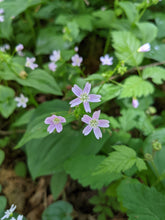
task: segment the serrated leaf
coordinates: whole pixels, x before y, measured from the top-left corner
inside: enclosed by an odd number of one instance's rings
[[[113,181],[120,178],[121,176],[120,174],[110,173],[99,174],[95,174],[96,168],[104,159],[106,157],[101,156],[89,155],[79,155],[76,157],[74,157],[66,161],[64,164],[65,171],[74,179],[78,179],[79,182],[85,187],[89,185],[92,189],[101,189],[102,187],[107,185]]]
[[[139,166],[139,159],[137,163],[138,156],[137,158],[135,150],[132,149],[124,145],[115,145],[117,146],[113,146],[113,147],[116,151],[109,154],[109,155],[100,165],[98,169],[98,173],[105,172],[113,173],[112,172],[118,173],[123,172],[131,168],[134,164],[138,163],[138,168],[140,168],[140,170],[148,168],[144,165],[142,168],[142,164],[141,162]]]
[[[115,53],[118,59],[122,61],[123,61],[131,66],[137,66],[142,62],[143,58],[143,54],[138,52],[137,51],[140,46],[140,42],[131,32],[125,31],[114,31],[116,32],[112,32],[113,44],[114,50],[115,48]]]
[[[153,41],[156,37],[157,35],[158,29],[153,23],[147,22],[141,22],[136,24],[140,32],[139,31],[139,36],[143,43],[149,42],[149,43]]]
[[[165,218],[165,196],[154,188],[150,188],[139,182],[134,180],[124,180],[120,185],[117,190],[119,199],[122,203],[125,208],[127,208],[127,215],[129,216],[129,220],[135,220],[133,219],[140,220],[164,220]]]
[[[129,21],[132,23],[133,23],[138,15],[138,12],[134,3],[127,1],[123,2],[120,2],[118,3],[120,7],[124,10],[127,16]]]
[[[133,97],[137,97],[146,96],[153,93],[154,91],[154,87],[151,83],[147,81],[142,79],[141,77],[137,76],[131,76],[125,80],[122,91],[121,90],[120,98]]]
[[[143,78],[143,79],[152,78],[152,81],[157,84],[162,84],[163,82],[164,79],[165,81],[165,69],[161,67],[148,67],[144,69],[142,74]]]
[[[53,219],[60,220],[72,220],[71,214],[73,210],[73,208],[71,204],[65,201],[58,201],[54,203],[49,206],[44,211],[42,215],[42,220],[55,220]]]

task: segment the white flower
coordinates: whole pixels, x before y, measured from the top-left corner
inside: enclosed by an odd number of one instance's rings
[[[15,49],[16,49],[17,53],[19,51],[22,51],[24,48],[23,44],[18,44]]]
[[[151,50],[151,48],[150,43],[147,43],[143,45],[136,51],[141,52],[147,52]]]
[[[17,103],[17,107],[21,107],[22,106],[24,108],[26,108],[27,104],[26,103],[28,102],[28,98],[26,97],[22,94],[20,94],[20,97],[16,97],[15,100]]]
[[[0,15],[0,22],[4,22],[4,16],[2,15]]]
[[[4,9],[2,8],[0,8],[0,14],[3,14],[4,13]]]
[[[53,62],[52,62],[48,64],[49,69],[54,72],[56,71],[57,65]]]
[[[17,219],[14,217],[13,217],[9,220],[22,220],[23,219],[23,215],[18,215]]]
[[[59,49],[58,51],[56,50],[54,50],[52,54],[53,55],[49,55],[51,56],[49,57],[52,62],[55,62],[59,60],[61,56],[60,53]]]
[[[75,46],[74,49],[75,52],[78,52],[79,49],[78,46]]]
[[[72,56],[71,60],[72,58],[72,65],[75,66],[80,66],[83,60],[84,59],[77,54],[73,55],[75,56]]]
[[[134,108],[138,108],[139,104],[138,100],[135,98],[133,98],[132,101],[132,105]]]
[[[100,60],[102,63],[102,65],[112,65],[113,63],[113,57],[109,57],[109,56],[107,53],[105,56],[101,56],[100,59]]]
[[[5,0],[0,0],[0,2],[3,2]]]
[[[12,215],[16,208],[16,207],[13,203],[9,210],[7,210],[5,211],[5,215],[0,219],[2,220],[8,218]]]
[[[36,59],[35,57],[31,58],[27,57],[26,60],[25,66],[31,68],[33,70],[38,67],[38,66],[39,65],[34,63]]]

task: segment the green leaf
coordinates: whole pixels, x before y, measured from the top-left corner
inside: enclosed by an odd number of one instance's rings
[[[29,141],[33,139],[44,137],[49,135],[49,133],[47,131],[48,124],[47,126],[44,122],[44,120],[47,118],[45,117],[51,116],[52,113],[65,117],[67,122],[68,123],[74,119],[74,117],[70,116],[68,113],[69,108],[68,103],[65,102],[60,100],[52,100],[54,101],[49,101],[45,102],[38,107],[34,112],[32,116],[29,125],[28,123],[27,129],[24,135],[15,148],[19,148]]]
[[[74,20],[78,25],[80,29],[88,31],[92,31],[93,27],[93,21],[92,23],[93,19],[94,18],[90,15],[86,14],[81,14],[83,15],[79,14],[81,15],[76,16],[75,20]]]
[[[0,196],[0,212],[5,210],[7,204],[7,200],[5,196]]]
[[[112,27],[113,23],[116,19],[114,11],[110,10],[103,11],[101,10],[97,10],[99,11],[94,11],[92,14],[93,20],[94,18],[93,24],[95,28],[108,28]]]
[[[28,111],[24,113],[18,118],[17,117],[16,123],[15,121],[12,125],[12,127],[17,127],[28,124],[29,121],[30,123],[30,118],[31,118],[35,110],[36,109],[29,109]]]
[[[114,49],[116,50],[115,53],[115,54],[119,60],[123,61],[131,66],[137,66],[142,62],[143,58],[143,54],[136,51],[138,50],[138,49],[141,45],[139,41],[131,32],[125,31],[114,31],[116,32],[112,32],[113,44]]]
[[[129,21],[132,23],[134,22],[138,15],[138,12],[134,3],[127,1],[123,2],[119,2],[118,4],[124,11],[127,16]]]
[[[135,220],[133,219],[140,220],[164,220],[165,218],[165,196],[154,188],[150,188],[139,182],[134,180],[124,180],[119,186],[117,192],[118,190],[118,196],[124,207],[127,208],[127,215],[129,216],[129,220]]]
[[[47,207],[49,208],[45,209],[42,215],[42,220],[55,220],[53,219],[60,220],[72,220],[71,214],[73,210],[73,208],[71,204],[67,202],[63,201],[58,201],[54,203]]]
[[[80,183],[85,187],[89,185],[91,189],[100,189],[104,186],[106,186],[115,180],[121,178],[121,175],[119,174],[113,173],[95,174],[96,169],[99,164],[103,161],[105,157],[104,156],[86,155],[79,155],[75,157],[73,157],[71,158],[64,163],[64,167],[66,172],[74,179],[78,179],[79,183]]]
[[[140,172],[143,169],[147,169],[146,165],[140,161],[137,162],[138,157],[136,156],[136,152],[132,149],[124,145],[115,145],[117,146],[113,146],[113,147],[116,151],[109,154],[109,155],[100,165],[98,169],[98,173],[102,173],[106,172],[113,173],[113,172],[118,173],[123,172],[131,168],[135,163]]]
[[[74,156],[81,154],[87,155],[91,154],[95,154],[102,148],[104,144],[107,140],[109,136],[109,133],[104,133],[103,138],[99,141],[95,138],[93,134],[89,134],[88,136],[83,136],[82,131],[72,130],[69,126],[65,126],[62,132],[58,134],[54,133],[44,138],[36,140],[29,141],[26,147],[26,152],[28,160],[28,164],[32,177],[35,178],[42,175],[46,175],[53,174],[57,172],[63,171],[63,165],[66,160]]]
[[[0,113],[1,113],[3,117],[7,118],[12,114],[16,107],[16,102],[14,101],[14,97],[15,93],[14,90],[8,87],[1,85],[0,86]]]
[[[4,151],[0,150],[0,166],[2,164],[5,158],[5,154]]]
[[[141,22],[143,23],[138,23],[136,24],[140,32],[139,35],[140,39],[141,38],[143,43],[149,42],[149,43],[153,41],[156,37],[157,35],[158,29],[153,23],[147,22]]]
[[[67,174],[64,172],[58,172],[60,173],[56,173],[52,176],[50,185],[52,194],[54,199],[55,200],[56,200],[64,189],[64,187],[67,181]]]
[[[156,13],[155,16],[155,21],[158,28],[158,38],[160,38],[165,37],[165,17],[164,13]]]
[[[144,79],[151,78],[154,83],[158,84],[162,84],[163,82],[164,79],[165,81],[165,69],[161,67],[148,67],[144,69],[142,74],[143,78]]]
[[[154,92],[154,88],[152,84],[151,83],[147,81],[142,79],[141,77],[137,76],[131,76],[127,78],[124,83],[123,88],[120,95],[120,98],[133,97],[137,97],[146,96],[153,93]]]
[[[151,50],[149,52],[145,53],[145,57],[161,62],[164,62],[165,60],[165,52],[164,54],[165,49],[165,45],[163,44],[153,43],[152,46]]]
[[[14,170],[16,174],[17,175],[21,177],[26,177],[27,172],[27,168],[25,163],[21,161],[19,162],[15,165]]]

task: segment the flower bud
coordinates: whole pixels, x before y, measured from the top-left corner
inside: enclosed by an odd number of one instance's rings
[[[152,161],[153,159],[152,155],[148,153],[147,152],[144,156],[147,161]]]
[[[25,79],[26,79],[28,75],[24,70],[19,73],[20,78]]]
[[[160,151],[162,149],[162,145],[161,144],[158,140],[154,140],[152,143],[153,150],[156,151]]]

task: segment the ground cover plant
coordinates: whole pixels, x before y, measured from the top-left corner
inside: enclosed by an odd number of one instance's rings
[[[165,2],[158,0],[134,0],[130,1],[120,0],[109,1],[101,0],[91,1],[87,0],[0,0],[0,149],[0,219],[20,220],[24,219],[33,220],[75,220],[96,219],[161,220],[165,219],[165,99],[165,13]]]

